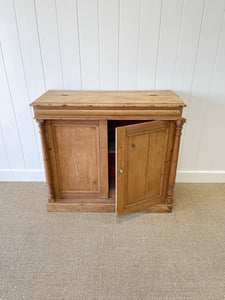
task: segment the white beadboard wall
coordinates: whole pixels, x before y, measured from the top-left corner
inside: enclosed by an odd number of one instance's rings
[[[29,103],[49,89],[122,90],[173,89],[188,105],[184,112],[187,122],[184,128],[178,168],[177,182],[225,182],[225,22],[224,18],[225,0],[18,0],[0,0],[0,181],[34,181],[44,180],[44,175],[41,148],[37,125],[35,121]]]

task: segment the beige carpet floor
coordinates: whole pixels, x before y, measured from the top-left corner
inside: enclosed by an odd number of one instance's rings
[[[48,213],[46,209],[47,193],[45,183],[0,183],[0,299],[107,299],[153,299],[196,299],[225,299],[225,184],[177,184],[175,191],[175,205],[172,214],[135,213],[119,218],[113,213]]]

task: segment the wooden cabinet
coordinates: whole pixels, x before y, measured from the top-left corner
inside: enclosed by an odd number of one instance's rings
[[[39,124],[42,143],[46,177],[49,192],[48,201],[48,211],[117,211],[118,216],[135,211],[156,212],[170,212],[172,208],[174,187],[179,147],[182,126],[185,121],[182,117],[182,110],[185,105],[173,91],[135,91],[131,92],[63,91],[48,91],[31,104],[34,108],[35,117]]]

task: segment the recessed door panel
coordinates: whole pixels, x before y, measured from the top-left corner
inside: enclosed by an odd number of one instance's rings
[[[64,125],[65,126],[60,125],[58,126],[54,126],[58,156],[58,160],[61,183],[61,190],[64,191],[68,190],[79,191],[99,191],[99,178],[98,174],[99,164],[99,148],[98,137],[99,139],[98,128],[96,125],[82,125],[78,126]]]
[[[55,171],[53,175],[57,194],[57,198],[108,198],[108,185],[107,180],[104,179],[108,172],[107,153],[107,123],[104,121],[53,121],[48,128],[49,139],[52,143],[50,154],[52,166]]]
[[[157,131],[149,132],[149,141],[148,156],[146,170],[146,184],[145,197],[149,198],[156,197],[161,197],[164,171],[165,159],[167,146],[168,136],[168,129],[157,130]]]
[[[148,156],[148,152],[149,134],[142,134],[127,136],[126,142],[127,158],[126,156],[125,170],[130,170],[125,175],[125,189],[127,192],[125,196],[126,206],[132,205],[132,204],[137,202],[137,199],[144,199],[145,195],[145,191],[146,185],[145,181],[146,173],[146,163]]]

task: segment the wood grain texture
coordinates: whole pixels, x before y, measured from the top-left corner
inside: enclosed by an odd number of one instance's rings
[[[125,132],[125,126],[118,128],[116,128],[116,155],[115,164],[116,162],[115,171],[115,181],[116,199],[116,203],[117,215],[119,211],[121,213],[124,209],[125,189],[124,190],[125,182],[125,178],[124,173],[119,173],[120,168],[121,169],[125,170],[125,156],[124,154],[126,150]],[[121,199],[123,200],[121,202],[120,198]]]
[[[83,120],[87,119],[88,120],[92,119],[93,120],[101,120],[99,119],[106,120],[106,119],[113,120],[131,120],[129,119],[136,120],[175,120],[182,116],[182,110],[178,109],[157,109],[159,110],[144,109],[142,108],[138,110],[132,109],[128,111],[124,108],[123,110],[114,108],[115,109],[103,109],[99,110],[91,109],[87,109],[77,110],[73,109],[71,110],[68,106],[68,109],[54,109],[54,106],[51,110],[47,109],[43,109],[35,108],[35,117],[38,121],[38,119],[69,119],[74,119],[74,118]]]
[[[48,133],[51,156],[51,161],[54,172],[54,180],[57,192],[57,198],[75,198],[79,197],[96,198],[108,198],[108,183],[105,179],[108,173],[107,146],[107,125],[106,121],[52,121],[49,126]]]
[[[47,207],[49,212],[69,212],[73,211],[88,212],[115,212],[116,206],[115,204],[95,204],[87,203],[89,204],[68,203],[48,203]],[[172,206],[160,204],[157,204],[150,206],[143,209],[138,212],[145,213],[170,213],[172,210]]]
[[[164,174],[166,155],[168,142],[168,138],[169,128],[149,133],[149,139],[147,163],[146,174],[145,198],[150,198],[162,195],[163,182],[165,174]]]
[[[124,198],[125,202],[125,207],[126,207],[135,203],[139,200],[145,199],[146,177],[146,164],[148,156],[149,148],[149,133],[145,133],[141,134],[129,135],[125,137],[126,147],[125,154],[121,153],[125,156],[124,175],[117,172],[117,176],[125,176],[125,184],[124,188],[126,193]]]
[[[116,129],[116,155],[117,153],[116,182],[117,210],[118,216],[131,212],[139,210],[152,204],[151,205],[165,201],[162,197],[163,188],[167,183],[164,178],[168,175],[163,173],[170,171],[165,166],[166,154],[172,150],[168,148],[168,141],[170,122],[166,121],[156,121],[132,125],[125,126]]]
[[[99,162],[99,136],[97,124],[87,125],[83,124],[83,125],[63,124],[54,123],[54,129],[57,146],[58,164],[60,175],[60,183],[61,193],[65,193],[72,190],[76,191],[95,192],[93,191],[99,192],[99,178],[98,174]]]
[[[42,146],[43,155],[45,170],[46,181],[48,189],[48,202],[54,202],[55,198],[55,192],[53,180],[53,176],[52,169],[50,161],[49,152],[47,141],[45,125],[45,122],[43,121],[39,121],[38,123],[40,131]]]
[[[58,172],[57,161],[57,148],[55,147],[56,143],[54,131],[54,129],[52,125],[52,121],[46,120],[45,121],[46,136],[47,138],[46,140],[48,148],[48,152],[50,160],[51,168],[53,177],[53,181],[56,199],[59,198],[60,198],[60,183],[58,175],[57,177]]]
[[[115,204],[93,204],[87,203],[89,204],[68,203],[48,203],[47,207],[49,212],[50,211],[55,212],[59,211],[64,212],[69,211],[73,211],[92,212],[114,212],[115,210]]]
[[[117,106],[121,107],[125,105],[125,107],[130,106],[139,107],[143,106],[144,107],[184,107],[185,105],[183,101],[172,91],[168,90],[158,91],[155,90],[149,91],[89,91],[49,90],[44,94],[32,103],[31,102],[31,106],[40,106],[42,107],[47,106],[47,107],[51,106],[55,107],[60,106],[67,107],[65,106],[78,107],[89,107],[93,108],[98,107],[113,107]]]
[[[160,204],[157,204],[150,206],[143,209],[138,212],[149,213],[168,213],[172,212],[172,206],[170,205]]]
[[[164,171],[164,181],[168,183],[170,171],[173,152],[174,143],[175,135],[176,124],[175,121],[171,121],[170,124],[168,138],[167,151],[165,160]],[[166,201],[165,202],[167,195],[168,185],[165,184],[163,187],[162,193],[162,197],[164,204]]]
[[[100,180],[100,186],[102,198],[107,198],[109,194],[109,180],[107,180],[109,175],[108,166],[108,137],[107,124],[107,120],[99,120],[99,162],[100,168],[99,172]]]
[[[50,206],[49,210],[85,210],[90,211],[99,209],[100,211],[111,210],[108,205],[114,205],[114,201],[116,195],[117,216],[143,209],[153,205],[159,204],[163,207],[154,209],[151,211],[169,211],[167,205],[172,203],[172,190],[174,185],[181,129],[184,121],[181,117],[183,105],[179,106],[176,95],[171,91],[157,91],[157,94],[151,94],[150,98],[161,97],[165,94],[171,97],[168,106],[158,108],[157,105],[161,105],[160,101],[156,102],[152,100],[154,106],[144,108],[148,102],[142,104],[142,109],[135,109],[124,103],[119,103],[121,100],[117,94],[118,103],[122,105],[120,109],[116,109],[111,98],[104,98],[116,92],[104,92],[101,101],[104,109],[96,108],[95,101],[100,102],[97,98],[98,94],[102,96],[102,92],[91,92],[71,91],[70,96],[86,95],[91,99],[88,107],[88,101],[83,98],[85,105],[81,110],[82,102],[79,107],[69,105],[65,100],[62,106],[36,106],[34,101],[35,118],[39,121],[45,147],[43,151],[46,158],[50,194],[54,194],[53,202],[57,202],[56,206]],[[108,153],[115,156],[116,193],[111,183],[109,190],[109,178],[114,172],[108,170]],[[125,101],[131,97],[138,96],[132,103],[133,107],[138,101],[140,92],[124,92],[123,96]],[[116,152],[108,150],[108,138],[115,139],[116,130]],[[159,117],[163,117],[167,120],[155,121],[151,117],[151,113]],[[106,114],[113,116],[118,121],[110,121],[108,127]],[[177,117],[174,113],[173,105],[177,105]],[[143,120],[133,120],[142,114]],[[167,197],[165,201],[165,192],[168,185]],[[41,111],[41,116],[44,120],[40,121],[39,111]],[[172,121],[170,117],[176,117],[176,122]],[[150,123],[142,121],[146,119],[151,119]],[[71,119],[65,119],[66,112]],[[91,120],[94,112],[96,120]],[[123,121],[123,117],[127,117],[128,121]],[[83,115],[86,120],[79,120]],[[106,109],[107,104],[113,105]],[[176,123],[176,132],[174,136],[175,125]],[[115,160],[110,158],[111,163]],[[142,91],[141,96],[145,95]],[[59,96],[63,97],[64,93]],[[102,198],[103,201],[97,200]]]

